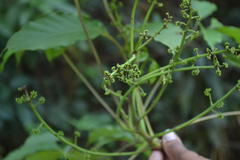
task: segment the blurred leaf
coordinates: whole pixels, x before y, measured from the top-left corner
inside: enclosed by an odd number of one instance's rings
[[[101,142],[111,142],[119,140],[124,141],[130,142],[129,143],[133,141],[133,138],[131,134],[127,132],[122,130],[121,128],[113,126],[105,126],[107,127],[102,127],[92,131],[89,136],[88,142],[90,143]]]
[[[221,27],[217,30],[220,32],[232,38],[238,43],[240,44],[240,28],[239,28],[232,26],[225,26]]]
[[[219,21],[217,21],[219,20],[215,18],[211,18],[210,24],[209,28],[214,29],[218,29],[218,28],[223,26],[223,24]]]
[[[213,12],[217,10],[217,6],[213,3],[206,1],[193,0],[192,3],[192,7],[198,12],[198,16],[199,15],[201,20],[206,18],[212,14]]]
[[[232,65],[236,67],[239,67],[240,69],[240,56],[229,55],[225,55],[225,57],[230,65]]]
[[[55,137],[51,134],[47,132],[39,135],[33,135],[28,138],[25,142],[24,145],[8,154],[5,158],[4,160],[21,160],[25,158],[26,156],[30,155],[39,151],[50,150],[58,150],[59,148],[59,147],[56,142],[57,142],[57,138]]]
[[[152,59],[151,58],[151,63],[149,67],[148,73],[153,71],[157,69],[158,67],[159,69],[159,65],[156,60]],[[157,77],[154,77],[149,80],[150,84],[152,84],[156,81]]]
[[[216,30],[214,29],[208,28],[204,28],[203,26],[199,27],[201,28],[201,31],[203,35],[203,37],[206,42],[210,47],[212,49],[214,49],[216,45],[217,44],[222,42],[223,40],[223,35]]]
[[[13,35],[7,43],[7,45],[5,48],[0,66],[0,71],[2,70],[9,57],[13,54],[20,51],[29,50],[44,50],[61,46],[65,47],[73,44],[77,41],[86,39],[84,32],[80,24],[78,17],[74,15],[50,15],[50,16],[39,19],[35,21],[31,22]],[[94,20],[88,19],[84,20],[87,29],[88,29],[90,38],[94,39],[95,38],[105,31],[105,29],[101,22]]]
[[[58,11],[58,12],[71,13],[75,13],[76,11],[75,7],[69,3],[68,4],[66,0],[28,0],[32,6],[36,7],[42,12],[46,14],[52,13]]]
[[[73,122],[72,122],[74,126],[78,128],[80,130],[85,130],[87,131],[99,128],[101,128],[109,124],[110,122],[111,124],[111,119],[109,115],[107,114],[86,114],[88,115],[84,115],[81,119],[77,120],[73,120]]]
[[[63,157],[63,154],[61,152],[57,151],[40,151],[42,152],[38,152],[29,156],[26,156],[28,157],[24,160],[58,160]]]
[[[59,48],[52,48],[45,51],[47,59],[49,60],[47,61],[51,61],[63,54],[65,51],[65,49],[61,47],[57,47]]]
[[[169,48],[173,50],[178,46],[180,45],[182,36],[181,36],[180,32],[182,31],[181,28],[173,24],[170,24],[169,23],[168,28],[164,29],[160,34],[155,37],[155,41],[160,42],[165,45],[169,47]],[[150,24],[147,27],[151,36],[152,36],[161,28],[162,24],[163,23],[155,22]]]

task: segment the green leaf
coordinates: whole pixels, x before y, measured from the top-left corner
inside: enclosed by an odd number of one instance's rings
[[[217,30],[220,32],[232,38],[238,43],[240,44],[240,28],[239,28],[232,26],[225,26],[221,27]]]
[[[133,138],[130,133],[127,132],[122,130],[121,128],[113,126],[107,126],[102,128],[102,127],[95,130],[90,133],[88,142],[90,143],[101,142],[111,142],[119,140],[123,141],[132,142],[133,140]]]
[[[29,156],[26,156],[28,157],[24,160],[58,160],[63,157],[63,156],[62,152],[58,151],[54,151],[48,150],[50,151],[44,151],[38,152]]]
[[[66,47],[75,43],[80,40],[86,40],[86,37],[82,28],[80,24],[79,18],[75,15],[58,15],[54,14],[56,15],[51,15],[37,20],[32,22],[25,26],[19,31],[14,34],[7,43],[3,55],[2,59],[0,63],[0,71],[2,70],[9,57],[14,53],[26,50],[44,50],[52,48],[61,47]],[[101,22],[87,18],[87,20],[85,17],[84,22],[88,30],[90,38],[93,39],[105,32],[105,29]]]
[[[164,29],[160,34],[156,36],[154,40],[163,44],[167,46],[171,49],[173,50],[178,46],[180,45],[182,37],[181,32],[182,31],[181,28],[173,24],[169,24],[167,29]],[[161,28],[162,24],[163,23],[159,23],[156,22],[149,24],[147,27],[149,31],[149,34],[152,36]]]
[[[213,49],[214,49],[216,44],[221,43],[223,40],[223,35],[217,31],[213,29],[207,28],[202,27],[204,26],[199,27],[201,28],[201,31],[203,35],[204,40],[205,40],[212,50]]]
[[[217,6],[213,3],[206,1],[193,0],[192,3],[193,10],[194,9],[198,12],[198,16],[199,15],[201,20],[205,19],[206,18],[212,14],[213,12],[217,10]]]
[[[215,18],[211,18],[210,24],[209,28],[213,29],[217,29],[223,26],[223,24]]]
[[[65,51],[66,50],[62,47],[57,47],[59,48],[52,48],[45,51],[46,56],[49,62],[50,61],[51,61],[63,54]]]
[[[56,142],[57,142],[57,138],[55,137],[51,134],[47,132],[39,135],[34,135],[30,136],[25,142],[24,145],[8,154],[5,158],[4,160],[21,160],[25,158],[27,156],[40,151],[49,150],[58,150],[60,149]]]
[[[228,63],[233,66],[238,67],[240,68],[240,56],[229,55],[225,55],[225,59],[226,58]]]

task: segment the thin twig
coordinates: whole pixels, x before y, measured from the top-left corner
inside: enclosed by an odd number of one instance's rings
[[[191,125],[202,122],[209,120],[214,119],[219,117],[219,114],[214,114],[210,115],[200,118],[192,123]],[[233,111],[229,112],[224,112],[220,114],[225,117],[232,116],[240,116],[240,111]]]
[[[104,71],[103,66],[98,53],[91,39],[88,31],[84,22],[83,16],[82,14],[80,5],[79,0],[74,0],[78,13],[78,14],[80,21],[82,27],[86,37],[91,49],[92,49],[92,52],[95,58],[99,68],[103,74]]]
[[[191,125],[194,122],[200,118],[204,116],[215,109],[218,105],[218,104],[222,102],[234,92],[238,89],[239,85],[240,84],[237,84],[231,89],[223,96],[213,104],[211,105],[199,114],[191,119],[171,129],[155,134],[154,138],[155,137],[160,137],[168,133],[179,130],[186,127]]]

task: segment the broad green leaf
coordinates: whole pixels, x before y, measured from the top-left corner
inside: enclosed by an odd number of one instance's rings
[[[199,15],[201,20],[206,18],[212,14],[213,12],[217,10],[217,6],[213,3],[207,1],[193,0],[192,3],[192,7],[198,12],[198,16]]]
[[[14,53],[26,50],[44,50],[57,47],[65,47],[73,44],[77,41],[86,39],[84,32],[80,24],[78,17],[75,15],[58,15],[54,14],[56,15],[51,15],[37,20],[32,22],[25,26],[19,31],[14,34],[8,41],[4,51],[2,59],[0,63],[0,71],[2,70],[9,57]],[[90,38],[93,39],[95,38],[105,31],[105,29],[102,24],[98,21],[89,19],[84,20],[87,29],[88,29]]]
[[[180,45],[182,36],[181,35],[181,28],[173,24],[169,24],[167,29],[164,29],[160,34],[155,37],[155,41],[160,42],[165,45],[169,47],[170,49],[174,50],[176,47]],[[160,29],[162,25],[161,23],[156,23],[156,22],[148,25],[147,28],[149,31],[151,36],[152,36]]]
[[[220,32],[232,38],[238,43],[240,44],[240,28],[239,28],[232,26],[225,26],[221,27],[217,30]]]
[[[122,130],[121,128],[113,126],[105,126],[107,127],[102,127],[92,131],[89,136],[89,138],[88,142],[90,143],[103,142],[111,142],[119,140],[124,141],[130,142],[134,139],[133,138],[130,133],[127,132]]]
[[[203,35],[204,40],[205,40],[212,50],[213,49],[214,49],[216,44],[221,43],[223,39],[223,35],[217,31],[213,29],[207,28],[203,28],[205,27],[201,26],[201,31]]]
[[[4,160],[21,160],[25,158],[27,156],[40,151],[49,150],[58,150],[60,149],[58,145],[57,144],[57,138],[52,135],[53,134],[47,133],[42,133],[44,134],[37,135],[33,135],[28,138],[24,144],[24,145],[8,154],[5,158]]]
[[[50,151],[43,151],[35,153],[29,156],[26,156],[28,157],[24,160],[60,160],[58,159],[63,158],[63,156],[62,152],[58,151],[48,150]]]
[[[92,130],[103,127],[110,123],[111,123],[111,119],[109,115],[105,114],[86,114],[88,115],[84,115],[81,119],[77,120],[73,120],[73,122],[72,122],[74,126],[78,128],[80,130],[85,130],[87,131]]]
[[[223,41],[223,37],[222,33],[218,32],[217,29],[218,28],[222,26],[223,26],[217,19],[213,18],[211,19],[211,23],[209,27],[207,28],[206,28],[202,25],[200,25],[201,31],[203,35],[203,37],[206,42],[210,47],[212,49],[214,49],[216,45],[217,44],[222,42]]]

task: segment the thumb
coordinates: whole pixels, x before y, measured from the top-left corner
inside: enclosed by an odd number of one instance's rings
[[[186,148],[183,144],[179,137],[173,132],[172,132],[163,136],[163,148],[167,156],[170,160],[206,160],[206,159],[198,155],[198,154],[187,149]]]
[[[163,154],[159,151],[153,151],[148,160],[163,160]]]

